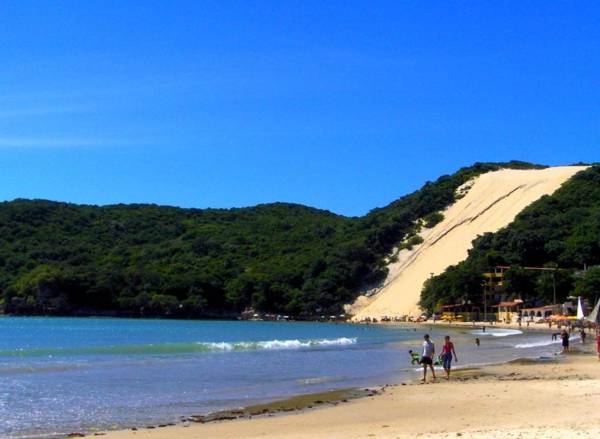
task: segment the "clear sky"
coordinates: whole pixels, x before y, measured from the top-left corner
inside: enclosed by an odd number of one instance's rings
[[[277,201],[301,203],[348,215],[360,215],[421,186],[424,182],[477,161],[526,160],[554,165],[600,160],[600,10],[599,2],[500,1],[496,2],[308,1],[45,1],[0,1],[0,199],[39,198],[94,204],[145,202],[192,207],[237,207]]]

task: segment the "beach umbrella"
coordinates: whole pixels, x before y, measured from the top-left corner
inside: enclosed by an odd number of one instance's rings
[[[577,317],[577,320],[581,320],[584,319],[584,314],[581,299],[581,297],[578,297]]]
[[[600,323],[600,298],[591,313],[586,319],[587,320],[591,322],[596,324]]]

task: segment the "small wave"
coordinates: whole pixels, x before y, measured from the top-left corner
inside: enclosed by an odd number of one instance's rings
[[[503,337],[523,334],[523,332],[519,330],[513,329],[491,329],[487,328],[486,331],[480,330],[476,330],[470,331],[471,334],[479,336],[484,336]]]
[[[221,351],[252,350],[282,350],[297,349],[326,346],[343,346],[355,344],[357,340],[356,338],[338,338],[336,339],[320,339],[303,341],[299,340],[274,340],[268,341],[246,342],[228,343],[224,342],[216,343],[197,343],[209,350]]]
[[[335,376],[324,376],[322,377],[307,378],[303,379],[297,380],[297,383],[301,384],[310,385],[322,384],[326,383],[330,383],[339,381],[343,381],[344,379],[343,377]]]
[[[515,345],[515,348],[522,349],[523,349],[548,346],[556,344],[561,344],[561,340],[560,338],[556,340],[547,340],[527,343],[523,343]],[[580,338],[579,336],[571,336],[570,341],[576,340]]]
[[[8,350],[0,351],[0,357],[28,357],[45,356],[49,357],[71,355],[159,355],[238,351],[265,350],[284,350],[305,349],[323,347],[341,347],[357,343],[357,338],[343,338],[332,339],[291,340],[250,341],[246,342],[207,342],[173,343],[133,345],[101,346],[95,346],[75,348],[35,348]]]
[[[40,373],[55,372],[63,372],[71,370],[80,369],[84,368],[86,366],[75,364],[70,365],[68,364],[52,364],[50,365],[36,365],[17,367],[0,367],[0,375],[7,375],[30,374]]]

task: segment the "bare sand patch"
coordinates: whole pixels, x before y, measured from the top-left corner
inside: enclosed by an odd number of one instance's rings
[[[429,230],[425,229],[421,235],[424,241],[411,251],[403,250],[398,256],[398,261],[389,265],[389,274],[381,290],[371,297],[360,296],[351,311],[355,320],[370,317],[418,315],[420,311],[418,303],[424,282],[432,275],[440,274],[448,267],[466,259],[473,240],[478,236],[488,232],[495,232],[509,224],[525,208],[543,196],[551,194],[576,173],[587,168],[580,166],[566,166],[535,170],[521,170],[505,169],[483,174],[464,185],[465,195],[443,212],[445,219]]]

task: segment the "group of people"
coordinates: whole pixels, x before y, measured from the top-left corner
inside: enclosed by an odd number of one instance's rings
[[[558,334],[560,334],[561,341],[563,352],[569,352],[570,336],[570,331],[563,329],[561,333],[556,333],[552,335],[554,340]],[[596,328],[596,337],[598,358],[600,362],[600,328]],[[584,327],[579,331],[581,343],[585,344],[587,336]]]
[[[421,381],[427,383],[427,370],[430,369],[434,382],[436,377],[434,366],[442,365],[446,375],[446,379],[450,380],[452,361],[458,361],[453,342],[447,334],[444,338],[444,344],[440,355],[436,358],[435,344],[432,342],[429,334],[425,334],[422,346],[422,352],[421,356],[411,350],[409,352],[411,359],[411,364],[419,364],[423,366],[423,377]],[[562,342],[563,352],[569,352],[569,344],[570,334],[566,329],[561,332],[553,334],[553,339],[556,339],[559,334]],[[598,357],[600,361],[600,331],[596,333]],[[580,332],[581,342],[585,344],[586,336],[585,330],[582,328]],[[477,347],[480,343],[478,337],[476,340]]]
[[[445,336],[442,351],[436,361],[435,356],[435,345],[431,340],[429,334],[425,334],[422,346],[422,355],[420,356],[412,351],[408,351],[411,356],[411,363],[414,364],[417,362],[423,366],[423,383],[427,382],[427,372],[428,366],[431,371],[434,382],[436,379],[434,365],[442,365],[446,375],[446,379],[449,379],[451,371],[452,361],[458,361],[454,346],[449,336]]]
[[[563,352],[569,352],[570,338],[571,332],[569,327],[569,330],[563,329],[561,332],[552,334],[552,339],[556,340],[558,336],[560,336],[562,348],[563,348]],[[587,336],[584,327],[579,330],[580,339],[582,344],[585,344]],[[598,352],[599,358],[600,360],[600,332],[598,332],[597,334]]]

